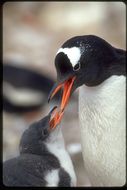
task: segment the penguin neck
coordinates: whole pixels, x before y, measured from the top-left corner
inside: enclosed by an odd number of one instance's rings
[[[51,147],[57,149],[64,148],[65,144],[64,146],[64,140],[61,129],[60,130],[60,126],[57,126],[56,130],[55,128],[54,131],[52,131],[50,135],[46,141],[45,144],[47,147]]]
[[[61,126],[57,126],[57,128],[50,134],[49,138],[45,143],[46,147],[48,151],[49,152],[55,156],[56,156],[59,161],[60,165],[71,177],[71,181],[74,186],[76,186],[76,177],[73,166],[70,156],[66,149],[65,145],[64,140],[61,129]]]

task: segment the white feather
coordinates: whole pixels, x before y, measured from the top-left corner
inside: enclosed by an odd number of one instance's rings
[[[65,147],[63,136],[60,128],[56,128],[52,133],[49,140],[46,143],[46,147],[47,145],[48,151],[49,151],[55,155],[58,159],[61,165],[70,176],[71,178],[71,184],[74,186],[76,186],[76,177],[74,169],[71,158],[70,157]]]
[[[122,186],[126,183],[126,179],[125,168],[126,170],[125,161],[126,138],[125,117],[125,88],[126,80],[124,76],[112,76],[101,84],[95,87],[90,87],[84,86],[80,87],[79,94],[79,106],[80,128],[82,144],[82,149],[85,166],[87,170],[90,179],[93,186]]]
[[[68,59],[69,59],[71,64],[72,64],[73,67],[77,64],[80,59],[81,55],[80,48],[76,47],[71,47],[73,48],[60,48],[57,53],[57,54],[61,52],[62,52],[67,55]]]
[[[9,101],[15,105],[26,106],[40,104],[44,101],[44,97],[41,92],[35,92],[34,90],[25,88],[20,89],[13,86],[7,82],[3,82],[3,94]]]
[[[47,183],[47,185],[45,186],[50,187],[52,187],[50,186],[54,187],[58,186],[59,180],[59,169],[54,170],[50,171],[46,174],[45,179]]]

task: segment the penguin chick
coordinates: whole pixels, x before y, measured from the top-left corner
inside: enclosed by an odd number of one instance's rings
[[[5,186],[47,186],[56,186],[63,187],[76,186],[76,177],[71,159],[68,153],[65,148],[64,141],[60,127],[58,126],[54,129],[50,128],[50,123],[52,115],[56,107],[50,111],[48,115],[39,121],[32,124],[22,135],[19,148],[20,148],[20,154],[19,156],[6,161],[3,164],[3,182]]]

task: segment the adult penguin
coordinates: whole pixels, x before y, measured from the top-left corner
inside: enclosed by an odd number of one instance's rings
[[[93,35],[86,35],[82,36],[76,36],[66,41],[58,51],[55,58],[55,64],[57,72],[57,82],[53,87],[49,96],[49,100],[63,87],[63,94],[60,109],[64,111],[70,96],[75,89],[79,87],[79,116],[80,124],[79,128],[81,135],[82,152],[85,166],[91,182],[93,186],[121,186],[125,184],[126,180],[126,158],[125,154],[126,144],[125,109],[125,97],[126,77],[126,73],[125,69],[126,61],[125,62],[126,51],[114,47],[103,39]]]

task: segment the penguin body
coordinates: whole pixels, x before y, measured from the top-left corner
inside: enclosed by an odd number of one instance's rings
[[[68,187],[76,185],[76,178],[72,162],[70,157],[68,153],[65,148],[64,141],[61,130],[57,125],[57,129],[49,129],[49,123],[51,115],[50,114],[38,122],[34,123],[23,133],[20,143],[20,154],[18,157],[5,161],[3,165],[3,182],[5,186],[18,186],[16,187],[23,186],[53,186]]]
[[[82,142],[82,151],[84,160],[84,164],[90,180],[93,186],[121,186],[125,184],[126,180],[126,126],[125,117],[126,119],[125,112],[125,87],[126,81],[125,77],[121,76],[112,76],[97,87],[90,87],[83,85],[79,90],[79,116],[81,131],[80,131]]]

